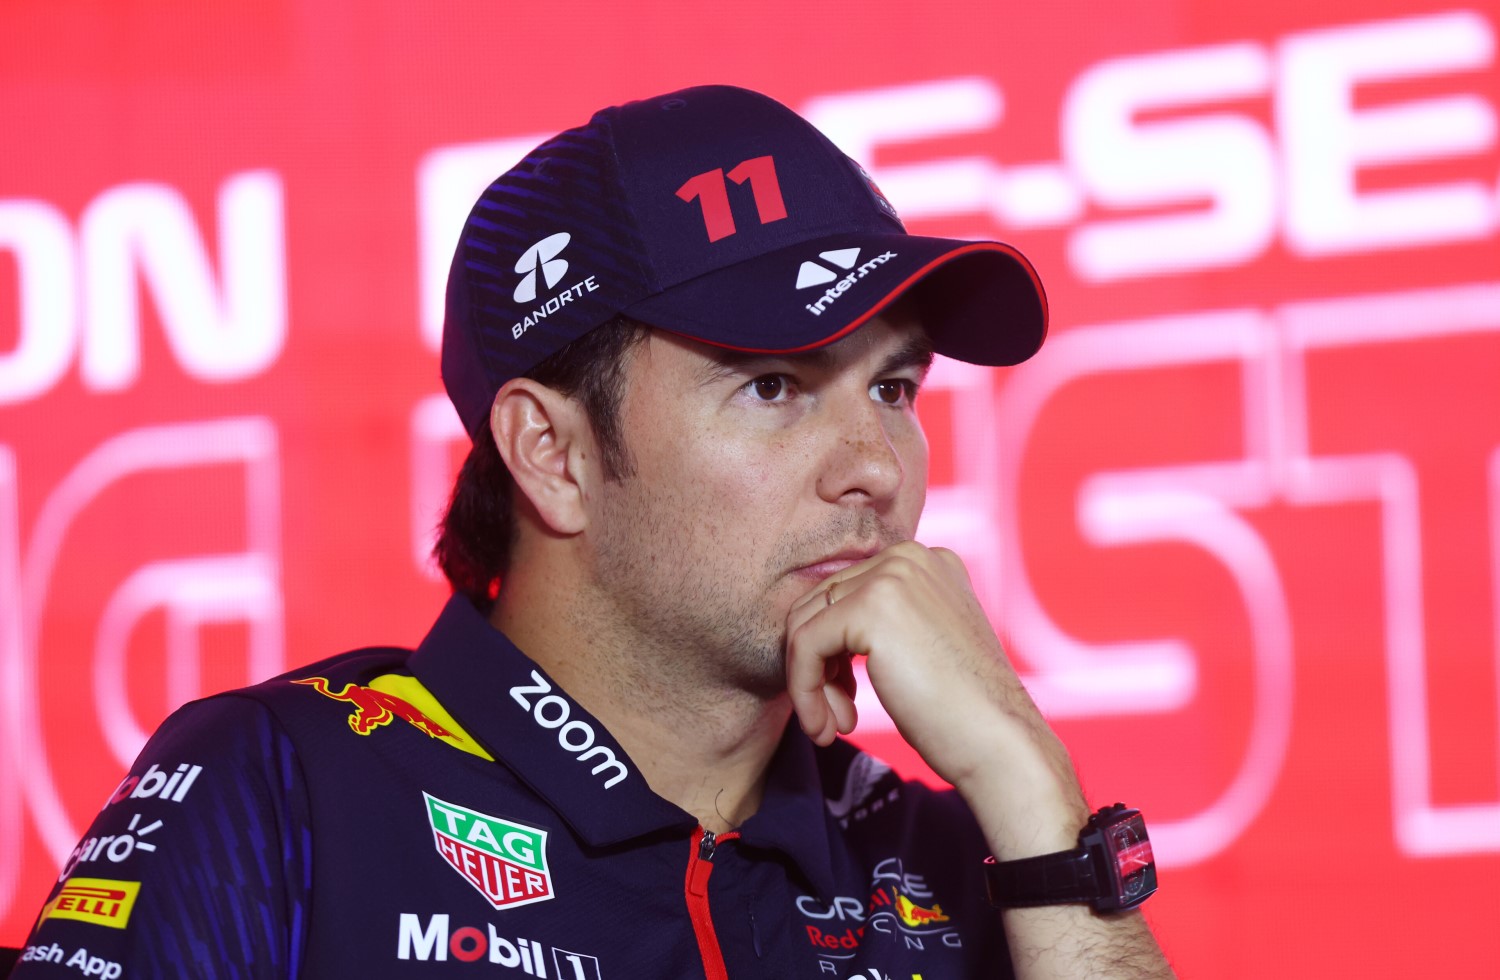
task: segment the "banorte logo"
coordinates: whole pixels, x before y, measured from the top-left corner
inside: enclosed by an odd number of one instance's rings
[[[293,683],[310,686],[328,698],[352,704],[355,710],[348,718],[349,727],[358,735],[367,735],[376,728],[386,725],[398,717],[435,738],[457,738],[457,734],[440,725],[410,703],[396,696],[371,688],[348,682],[342,690],[334,691],[325,677],[310,677],[294,680]]]
[[[538,285],[539,276],[548,291],[555,289],[571,267],[568,261],[559,257],[572,240],[568,232],[558,232],[538,241],[526,249],[517,260],[514,270],[523,276],[513,292],[513,301],[519,305],[527,305],[536,301],[541,292]],[[593,275],[574,282],[528,311],[511,327],[513,338],[518,340],[529,330],[547,317],[557,313],[565,306],[601,288]]]
[[[520,305],[533,302],[538,296],[537,279],[540,274],[549,290],[557,285],[568,271],[569,262],[558,257],[571,241],[570,233],[560,232],[542,239],[525,250],[515,264],[514,270],[525,275],[513,293],[513,300]]]

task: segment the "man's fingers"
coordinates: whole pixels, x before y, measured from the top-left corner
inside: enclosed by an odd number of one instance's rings
[[[837,733],[850,733],[857,722],[851,655],[869,653],[871,619],[891,610],[872,607],[872,599],[884,606],[894,583],[900,582],[902,590],[910,589],[914,576],[919,578],[925,550],[914,543],[896,546],[828,577],[793,603],[788,613],[786,662],[788,690],[801,727],[819,744],[828,744]],[[957,561],[957,556],[950,553],[939,559]]]
[[[842,685],[830,680],[816,692],[801,699],[794,698],[794,711],[803,730],[816,744],[823,745],[831,744],[836,735],[852,733],[857,723],[857,710],[852,697]]]
[[[852,656],[841,656],[825,662],[830,667],[829,678],[849,699],[855,698],[857,687],[857,680],[853,669]]]
[[[831,576],[794,602],[788,614],[788,625],[789,635],[810,619],[834,605],[829,596],[839,599],[846,596],[850,588],[846,581],[858,574],[851,575],[852,569],[840,573],[846,579],[841,579],[837,576]],[[834,597],[834,589],[838,590]]]
[[[851,661],[845,614],[817,590],[789,615],[787,654],[787,685],[794,711],[802,728],[818,745],[830,744],[837,733],[851,733],[858,719],[854,701],[856,683]]]
[[[837,733],[847,735],[853,731],[857,723],[857,709],[851,695],[841,685],[831,682],[824,685],[824,695],[834,721]],[[831,734],[829,740],[833,740]]]
[[[838,734],[850,734],[857,723],[857,711],[854,700],[857,683],[854,675],[851,655],[844,653],[824,661],[826,678],[823,688],[824,697],[834,717]]]

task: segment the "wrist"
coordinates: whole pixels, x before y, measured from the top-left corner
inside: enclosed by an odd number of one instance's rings
[[[1078,833],[1088,820],[1091,812],[1067,755],[1058,742],[1056,753],[995,752],[986,766],[976,768],[953,784],[980,822],[992,852],[999,860],[1011,860],[1068,849],[1076,846]]]

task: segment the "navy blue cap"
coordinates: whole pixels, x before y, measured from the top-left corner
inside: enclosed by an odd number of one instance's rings
[[[601,110],[587,124],[549,139],[487,188],[466,220],[449,274],[442,353],[443,382],[469,434],[484,423],[498,388],[620,312],[648,325],[718,346],[748,351],[790,353],[829,344],[852,331],[909,291],[939,353],[975,364],[1019,364],[1038,350],[1046,333],[1048,303],[1031,263],[1009,244],[908,236],[894,209],[864,171],[810,124],[770,97],[731,86],[702,86]]]

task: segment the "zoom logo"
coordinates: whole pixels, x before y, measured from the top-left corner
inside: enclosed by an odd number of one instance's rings
[[[555,286],[567,273],[570,263],[558,257],[571,241],[570,233],[562,232],[547,237],[529,247],[519,258],[514,268],[516,272],[525,275],[513,293],[515,303],[531,303],[538,296],[537,280],[539,272],[548,290]]]
[[[531,670],[534,685],[517,685],[510,689],[511,696],[522,708],[531,713],[536,723],[542,728],[556,730],[558,743],[564,750],[575,754],[575,761],[584,762],[596,757],[601,761],[590,770],[595,776],[608,770],[616,773],[604,782],[604,788],[608,789],[629,776],[629,770],[615,755],[609,746],[595,744],[596,734],[593,728],[586,720],[570,720],[571,707],[566,699],[552,693],[551,683],[535,670]],[[544,695],[533,703],[526,699],[529,694]]]

